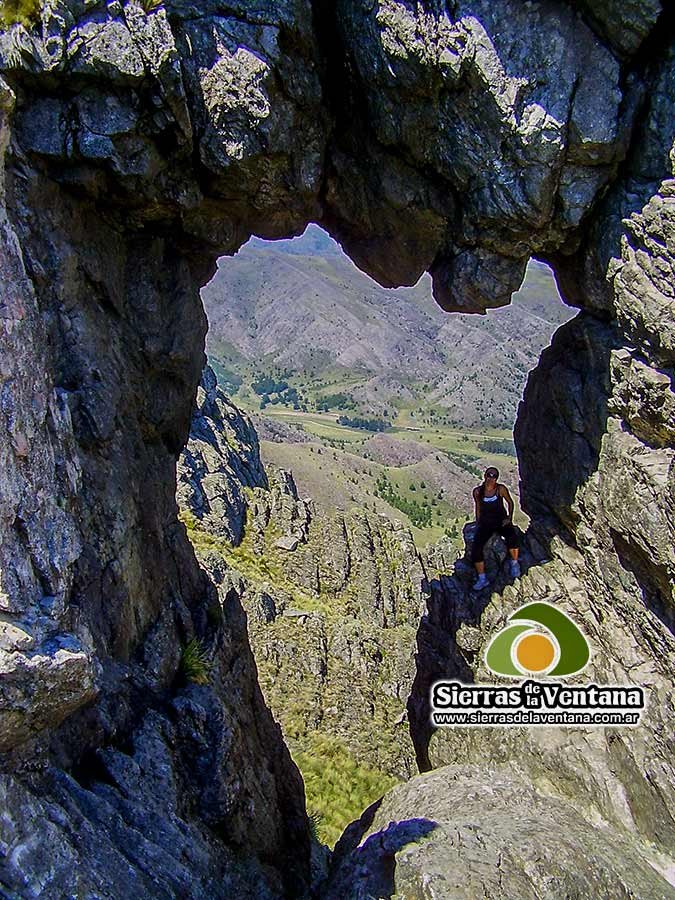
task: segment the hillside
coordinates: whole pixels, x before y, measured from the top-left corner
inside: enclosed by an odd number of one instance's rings
[[[326,399],[328,408],[353,408],[364,414],[394,418],[414,412],[418,417],[428,415],[459,427],[511,428],[527,375],[558,326],[574,314],[560,302],[550,270],[542,264],[532,261],[522,287],[509,307],[490,311],[484,316],[443,313],[432,298],[429,278],[422,278],[415,287],[385,290],[363,274],[317,226],[310,226],[301,238],[277,242],[250,241],[235,257],[220,259],[217,273],[202,293],[210,324],[206,347],[222,382],[243,404],[255,409],[261,399],[250,387],[260,374],[280,374],[297,392],[301,408],[315,409]]]
[[[395,507],[366,495],[365,469],[397,486],[396,468],[405,472],[401,482],[423,474],[430,489],[436,468],[440,477],[467,486],[471,475],[426,443],[378,434],[367,439],[361,456],[331,449],[309,440],[292,443],[283,427],[275,440],[260,441],[252,422],[225,396],[208,366],[200,383],[188,442],[178,463],[177,496],[182,521],[200,564],[217,587],[218,600],[207,613],[213,623],[237,601],[242,605],[262,693],[304,778],[307,806],[320,841],[333,847],[345,828],[385,792],[417,775],[420,745],[427,739],[428,716],[419,712],[431,680],[450,666],[464,666],[453,642],[458,622],[473,621],[480,598],[467,592],[474,572],[462,557],[469,531],[460,524],[458,541],[445,537],[421,550],[416,546],[413,531]],[[487,566],[496,587],[504,585],[504,549],[498,540],[488,547]],[[314,490],[325,491],[327,485],[336,493],[332,510],[316,502]],[[280,448],[282,466],[268,464],[264,458],[271,447]],[[195,677],[205,676],[209,662],[204,654],[193,665]],[[357,494],[359,502],[341,505],[340,490]],[[466,498],[449,497],[438,508]]]
[[[345,900],[349,898],[662,900],[675,897],[675,128],[675,4],[659,0],[503,0],[499,3],[350,2],[3,0],[0,10],[0,601],[0,897],[15,900]],[[198,295],[220,256],[232,256],[253,234],[268,239],[300,234],[314,218],[326,222],[361,266],[387,285],[412,284],[434,259],[435,290],[446,308],[477,313],[509,301],[531,256],[553,260],[566,294],[583,311],[561,327],[529,376],[513,434],[489,426],[507,420],[508,401],[480,378],[495,371],[513,401],[523,360],[490,356],[499,336],[462,330],[455,352],[472,352],[476,370],[450,385],[452,337],[428,310],[434,341],[413,345],[417,332],[392,319],[391,363],[339,366],[330,346],[311,365],[294,368],[317,304],[302,304],[290,331],[276,339],[300,300],[291,292],[265,335],[270,362],[256,360],[257,342],[220,360],[219,375],[236,383],[237,403],[218,398],[214,378],[198,392],[207,321]],[[325,514],[264,458],[240,405],[275,418],[270,444],[323,460],[333,451],[371,461],[379,499],[420,522],[435,518],[430,471],[408,476],[433,446],[465,472],[476,454],[518,446],[521,497],[531,520],[522,550],[522,576],[508,582],[502,542],[485,562],[491,588],[474,592],[467,526],[465,555],[453,565],[452,536],[423,546],[406,524],[364,507]],[[348,331],[347,358],[369,324],[386,336],[360,298],[350,315],[334,316],[328,331]],[[431,684],[461,681],[451,715],[433,717]],[[316,236],[312,252],[282,251],[276,267],[299,272],[325,239]],[[315,834],[337,842],[329,873]],[[442,373],[414,366],[433,351],[443,357]],[[177,485],[176,470],[192,421],[196,429]],[[448,424],[458,411],[478,418],[475,427]],[[529,654],[545,644],[548,667]],[[317,257],[334,274],[334,251]],[[286,369],[273,362],[288,343]]]

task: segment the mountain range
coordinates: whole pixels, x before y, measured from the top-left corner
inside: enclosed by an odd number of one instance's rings
[[[428,275],[411,288],[384,289],[359,270],[325,232],[311,224],[301,238],[271,243],[254,238],[233,257],[221,258],[215,276],[201,292],[210,324],[207,340],[208,355],[245,385],[258,373],[278,371],[299,379],[301,391],[316,400],[328,391],[344,390],[363,413],[394,416],[402,408],[434,409],[447,423],[463,427],[511,428],[527,375],[558,326],[572,317],[575,312],[561,302],[550,270],[542,262],[530,261],[524,283],[509,307],[490,311],[483,316],[443,312],[433,299]]]

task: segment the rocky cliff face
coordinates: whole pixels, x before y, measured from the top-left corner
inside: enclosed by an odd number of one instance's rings
[[[410,896],[471,897],[484,890],[497,896],[558,897],[567,893],[665,897],[675,896],[670,873],[673,841],[671,808],[674,774],[665,743],[672,728],[670,663],[671,637],[619,575],[599,572],[603,557],[590,558],[556,538],[550,543],[548,560],[531,555],[537,544],[531,539],[524,556],[525,575],[510,584],[498,566],[504,550],[494,546],[487,558],[492,585],[490,597],[469,592],[470,577],[463,559],[435,584],[419,631],[416,685],[409,702],[411,730],[422,775],[389,793],[348,828],[338,846],[324,894],[331,897],[396,889]],[[542,599],[571,614],[592,643],[591,665],[578,680],[582,683],[643,685],[651,698],[640,728],[431,728],[428,722],[430,685],[439,677],[490,685],[495,679],[482,662],[488,642],[519,606]],[[546,833],[549,850],[544,864],[538,835]]]
[[[217,387],[216,377],[208,365],[203,372],[198,391],[190,429],[190,441],[182,455],[177,474],[177,499],[180,506],[190,511],[200,525],[213,535],[226,538],[232,546],[239,544],[243,537],[246,512],[245,488],[267,487],[267,478],[260,460],[258,438],[251,424]]]
[[[566,743],[577,759],[589,743],[581,732],[549,733],[543,782],[564,807],[592,823],[600,813],[630,844],[664,854],[666,872],[672,848],[670,748],[673,658],[673,164],[674,26],[672,10],[658,3],[459,0],[455,3],[342,0],[335,4],[172,1],[148,14],[136,4],[45,0],[41,23],[0,36],[2,169],[0,353],[1,374],[0,587],[3,641],[0,733],[8,814],[1,821],[9,861],[1,876],[8,892],[51,896],[97,890],[130,896],[278,892],[306,883],[308,848],[300,783],[259,694],[240,609],[234,602],[216,624],[206,616],[214,597],[175,518],[175,459],[186,440],[203,354],[204,320],[197,297],[219,254],[235,250],[252,232],[269,237],[297,234],[311,218],[328,227],[358,263],[385,284],[412,283],[424,269],[432,271],[437,299],[448,309],[477,310],[507,302],[531,253],[552,262],[567,300],[587,311],[564,329],[531,377],[516,429],[525,504],[551,570],[563,602],[598,638],[598,673],[653,686],[646,727],[629,735],[597,732],[590,741],[593,775],[576,801],[579,777],[547,779]],[[527,735],[465,748],[485,782],[498,755],[512,773],[524,751],[528,779],[538,758]],[[214,671],[210,687],[178,686],[181,645],[194,635],[208,646]],[[484,611],[480,630],[516,606],[521,595],[501,594]],[[519,794],[506,791],[493,801],[512,809]],[[23,853],[35,836],[50,853]],[[435,761],[448,761],[440,741]]]
[[[660,746],[672,725],[668,716],[669,670],[649,657],[650,644],[667,657],[668,644],[619,582],[603,588],[580,553],[555,538],[550,544],[551,559],[541,558],[543,549],[531,535],[520,560],[527,573],[515,582],[506,573],[506,550],[497,539],[488,543],[486,564],[494,595],[471,591],[474,574],[468,558],[449,557],[441,543],[419,555],[406,528],[364,512],[330,517],[316,515],[311,500],[299,500],[290,472],[272,471],[269,485],[246,490],[243,539],[237,545],[216,535],[233,533],[241,520],[238,506],[231,504],[231,519],[212,530],[208,517],[198,524],[201,479],[230,488],[237,451],[254,472],[261,469],[251,428],[214,385],[208,368],[197,396],[211,395],[208,410],[200,398],[189,442],[180,463],[181,478],[196,487],[186,512],[190,536],[202,565],[216,584],[223,610],[234,595],[243,603],[263,693],[293,749],[301,754],[319,734],[347,749],[359,763],[406,781],[419,771],[441,770],[392,791],[348,829],[338,845],[331,873],[319,893],[336,897],[395,890],[415,897],[430,878],[439,897],[461,885],[465,896],[473,896],[482,883],[509,896],[548,896],[550,870],[536,864],[542,845],[513,821],[513,803],[520,796],[531,829],[552,835],[559,844],[553,892],[601,890],[609,897],[617,885],[640,896],[671,896],[670,885],[659,875],[668,871],[668,851],[673,839],[670,810],[675,773]],[[599,731],[595,729],[431,729],[429,721],[429,689],[435,680],[448,677],[488,684],[494,680],[481,662],[486,644],[515,608],[542,598],[573,615],[593,644],[593,663],[581,680],[597,683],[624,683],[627,669],[635,683],[647,685],[654,705],[644,729]],[[204,432],[214,436],[230,471],[204,475],[198,461]],[[468,830],[465,847],[449,858],[443,847],[448,833]],[[486,849],[495,859],[485,873],[476,860]],[[645,792],[638,773],[644,769],[657,793]],[[641,623],[626,635],[622,617]],[[425,838],[425,851],[419,854],[408,847]],[[469,524],[464,533],[468,552],[473,532]],[[478,821],[480,837],[472,838]]]
[[[198,558],[215,583],[223,606],[232,594],[240,598],[248,616],[248,628],[263,691],[285,734],[299,745],[316,730],[346,746],[358,763],[403,779],[416,773],[415,754],[407,719],[407,704],[416,676],[416,631],[429,591],[427,568],[406,526],[364,510],[318,514],[311,499],[299,498],[291,473],[272,468],[265,474],[260,463],[255,432],[212,381],[213,373],[206,367],[197,400],[208,392],[209,405],[198,403],[188,444],[179,463],[179,499]],[[237,503],[229,503],[224,513],[203,515],[202,496],[211,486],[217,497],[225,491],[243,498],[243,516]],[[202,463],[203,434],[208,433],[218,461],[205,472]],[[238,482],[235,473],[244,461],[247,472],[256,472],[257,484]]]
[[[322,896],[334,900],[345,897],[390,896],[446,898],[503,897],[553,900],[565,896],[672,898],[672,889],[619,833],[601,832],[557,797],[535,791],[528,777],[522,779],[495,766],[441,767],[429,775],[418,777],[390,792],[347,831],[336,851],[337,868],[331,882],[324,887]]]
[[[21,76],[3,90],[3,250],[2,361],[3,473],[0,505],[3,632],[1,738],[7,803],[1,837],[11,856],[1,878],[9,894],[83,895],[101,888],[114,895],[217,896],[298,893],[308,877],[309,844],[301,782],[259,692],[242,609],[231,603],[226,623],[207,619],[217,594],[197,565],[175,513],[175,460],[188,432],[196,384],[202,368],[205,319],[196,294],[209,265],[181,245],[180,228],[162,226],[162,192],[186,197],[195,191],[168,158],[190,160],[192,137],[179,62],[165,15],[147,21],[139,6],[127,11],[141,23],[138,40],[132,40],[122,9],[86,11],[78,5],[45,9],[51,23],[33,39],[19,30],[2,36],[13,65],[39,76],[35,92]],[[189,685],[181,675],[182,649],[195,637],[211,659],[209,686]],[[88,186],[61,183],[43,165],[61,167],[62,153],[74,161],[66,181],[78,170]],[[69,114],[77,109],[79,138],[73,144]],[[19,863],[18,848],[26,847],[30,864]],[[46,90],[39,73],[56,80]],[[33,845],[54,848],[43,854],[30,850]],[[148,232],[141,220],[158,216]]]

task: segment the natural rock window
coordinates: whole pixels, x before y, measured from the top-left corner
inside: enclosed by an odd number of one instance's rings
[[[3,616],[0,712],[2,843],[9,848],[1,885],[8,894],[164,896],[300,895],[310,882],[310,835],[300,778],[261,694],[236,589],[224,591],[201,571],[177,515],[174,468],[186,442],[204,358],[205,317],[198,297],[221,256],[234,253],[250,236],[290,237],[316,221],[339,240],[352,260],[385,287],[411,286],[427,271],[443,308],[468,313],[508,302],[532,256],[553,266],[565,299],[582,311],[558,333],[531,377],[516,429],[525,507],[540,564],[478,611],[457,604],[426,611],[441,626],[443,646],[466,677],[475,677],[488,636],[526,596],[549,597],[575,617],[594,647],[591,676],[649,684],[648,710],[641,730],[579,732],[427,735],[414,754],[420,766],[453,767],[400,785],[352,831],[324,894],[343,897],[365,868],[366,892],[413,893],[444,878],[447,836],[477,834],[459,815],[478,788],[489,800],[479,839],[454,861],[468,892],[541,893],[551,873],[546,849],[524,840],[519,825],[525,801],[540,832],[561,834],[555,865],[560,892],[604,890],[644,896],[671,894],[675,771],[666,738],[673,730],[673,438],[673,173],[674,14],[654,0],[640,4],[463,0],[450,4],[339,0],[335,4],[285,3],[88,3],[44,2],[38,21],[0,31],[0,261],[3,289],[0,301],[0,604]],[[364,641],[359,666],[387,673],[381,692],[392,701],[398,691],[395,657]],[[275,486],[275,515],[301,534],[308,512],[287,483]],[[364,559],[377,540],[390,560],[397,535],[373,533],[362,517],[353,534]],[[259,593],[258,623],[308,613]],[[408,600],[382,589],[377,619],[412,618]],[[208,648],[208,685],[184,682],[186,647],[195,666]],[[328,567],[338,580],[346,564],[339,534]],[[241,477],[256,498],[256,459],[252,451]],[[417,651],[433,659],[435,632],[427,632]],[[348,630],[336,650],[348,660],[355,644]],[[495,849],[507,843],[522,864],[504,860]],[[307,631],[320,648],[324,637],[306,615]],[[199,407],[220,402],[205,385]],[[311,588],[317,571],[308,563],[302,575]]]

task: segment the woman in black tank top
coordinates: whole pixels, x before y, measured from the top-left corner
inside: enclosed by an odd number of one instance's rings
[[[483,527],[488,527],[499,528],[508,517],[504,505],[503,499],[498,490],[498,485],[495,484],[496,493],[490,495],[486,495],[485,490],[486,485],[484,484],[479,487],[480,501],[480,510],[478,520]]]
[[[489,467],[485,473],[484,483],[473,490],[477,528],[473,541],[471,555],[478,577],[474,585],[474,590],[481,590],[489,585],[486,575],[483,552],[485,544],[493,534],[498,533],[505,539],[510,555],[510,574],[514,577],[520,576],[520,566],[518,561],[519,549],[518,537],[512,522],[514,503],[506,486],[498,483],[499,471],[493,467]]]

